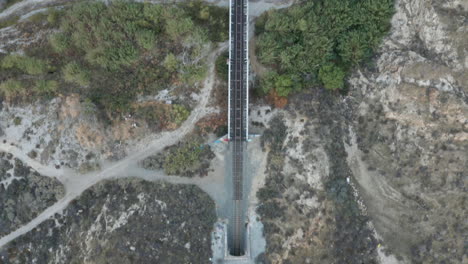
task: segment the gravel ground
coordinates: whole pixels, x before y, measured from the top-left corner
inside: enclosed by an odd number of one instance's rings
[[[214,204],[210,197],[194,185],[176,185],[158,182],[149,182],[137,179],[121,179],[114,181],[106,181],[94,186],[75,199],[63,212],[44,222],[32,231],[0,249],[0,263],[162,263],[210,263],[211,251],[210,233],[216,218]]]

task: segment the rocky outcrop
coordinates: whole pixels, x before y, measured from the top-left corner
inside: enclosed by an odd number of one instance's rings
[[[359,203],[356,199],[354,190],[348,180],[352,176],[346,160],[346,153],[343,139],[347,137],[347,131],[342,128],[345,118],[341,110],[341,102],[334,96],[325,91],[315,91],[302,94],[292,98],[287,109],[281,112],[282,117],[273,118],[268,125],[263,137],[265,149],[269,151],[265,185],[257,194],[260,204],[257,211],[262,218],[267,242],[266,258],[273,263],[377,263],[377,240],[369,224],[369,218],[361,211]]]
[[[126,118],[109,123],[104,122],[104,118],[99,118],[96,113],[98,112],[93,104],[87,101],[83,101],[77,93],[72,95],[54,98],[46,105],[41,100],[29,105],[22,105],[14,106],[4,103],[3,109],[0,113],[0,129],[4,130],[7,141],[12,142],[26,153],[33,151],[37,154],[36,160],[48,165],[69,167],[84,172],[97,167],[102,159],[119,159],[126,154],[125,149],[134,139],[139,139],[151,131],[145,126],[135,126],[138,121],[131,118]]]
[[[391,263],[463,263],[467,261],[465,236],[468,232],[466,202],[466,176],[468,172],[468,83],[467,32],[466,19],[468,15],[466,3],[461,1],[400,0],[396,2],[396,13],[392,19],[393,28],[370,63],[356,70],[349,79],[349,94],[345,96],[332,95],[320,89],[306,92],[291,99],[284,112],[284,139],[274,139],[265,144],[270,152],[265,187],[257,193],[263,203],[258,209],[266,228],[267,246],[266,258],[275,263],[384,263],[391,258]],[[263,137],[268,141],[271,129],[278,136],[279,122],[273,122]]]
[[[97,185],[85,192],[68,206],[62,214],[44,222],[37,228],[12,242],[0,250],[0,260],[4,263],[163,263],[210,263],[211,251],[210,233],[216,219],[214,202],[196,186],[155,183],[132,179],[123,179],[116,181],[108,181]]]
[[[53,178],[42,176],[25,165],[18,159],[9,154],[1,152],[0,158],[0,237],[13,231],[22,225],[30,221],[45,209],[53,204],[63,197],[64,193],[64,188],[59,181]]]
[[[382,236],[385,245],[405,263],[462,263],[467,260],[464,240],[468,227],[464,221],[467,217],[465,192],[466,188],[468,137],[468,58],[466,54],[468,34],[466,22],[468,11],[466,4],[461,1],[411,1],[399,0],[397,4],[397,12],[393,19],[392,33],[384,42],[375,61],[375,65],[358,71],[350,80],[350,95],[346,98],[350,119],[349,128],[357,143],[358,148],[348,147],[349,161],[362,196],[378,233]]]

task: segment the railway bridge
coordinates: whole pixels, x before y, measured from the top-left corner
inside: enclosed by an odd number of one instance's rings
[[[229,92],[228,105],[229,109],[228,114],[228,131],[229,147],[231,152],[232,162],[231,160],[232,169],[231,173],[233,182],[233,195],[232,199],[233,205],[233,209],[232,216],[229,223],[230,229],[228,235],[228,245],[231,256],[241,256],[245,254],[244,249],[246,229],[244,223],[244,196],[243,192],[244,162],[244,152],[248,137],[248,105],[249,101],[248,88],[249,65],[248,56],[248,0],[230,0],[230,27],[229,60],[229,77],[228,82]]]

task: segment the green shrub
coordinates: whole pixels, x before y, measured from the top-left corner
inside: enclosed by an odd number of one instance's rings
[[[193,84],[199,81],[203,80],[206,75],[206,67],[199,65],[187,65],[183,67],[182,71],[183,73],[181,77],[184,82],[188,84]]]
[[[20,81],[10,79],[0,84],[0,90],[4,95],[8,97],[12,97],[20,95],[25,93],[25,88],[21,83]]]
[[[141,30],[136,33],[136,40],[139,46],[143,48],[143,49],[150,50],[155,46],[156,36],[155,38],[155,33],[150,30]]]
[[[162,21],[164,11],[165,7],[162,5],[157,4],[157,5],[152,4],[148,3],[145,3],[143,9],[143,15],[145,19],[149,25],[156,25],[161,23]]]
[[[45,73],[49,68],[48,63],[40,59],[24,56],[16,54],[12,54],[7,56],[2,60],[1,67],[5,69],[10,69],[15,68],[20,70],[25,73],[33,75],[37,75]]]
[[[345,64],[354,64],[354,65],[358,64],[366,57],[370,55],[369,43],[367,43],[366,38],[366,32],[357,31],[351,31],[344,34],[342,38],[339,42],[337,49],[340,56]]]
[[[121,67],[125,66],[129,66],[135,62],[138,58],[138,51],[131,41],[127,40],[121,40],[119,44],[115,45],[110,45],[106,47],[99,47],[89,50],[85,57],[86,60],[91,64],[99,66],[108,69],[112,71],[118,71]]]
[[[81,86],[88,86],[90,83],[90,77],[89,72],[81,67],[81,66],[74,62],[71,62],[66,65],[63,69],[63,76],[64,80],[68,82],[75,83]]]
[[[288,96],[291,91],[293,91],[294,83],[293,78],[292,80],[291,76],[285,75],[279,75],[276,77],[275,84],[275,88],[279,96]]]
[[[24,59],[20,67],[24,72],[33,75],[37,75],[46,73],[49,68],[49,67],[48,63],[42,60],[34,58],[26,57],[24,57]]]
[[[322,66],[319,71],[319,78],[324,85],[325,88],[329,90],[333,90],[342,89],[344,86],[344,82],[345,72],[335,65],[330,63]]]
[[[174,71],[178,68],[178,64],[179,64],[177,59],[173,53],[168,53],[166,56],[164,61],[163,64],[166,70],[170,71],[168,72],[172,72]]]
[[[74,5],[71,9],[67,10],[65,18],[62,22],[60,28],[71,40],[73,46],[80,51],[85,53],[85,58],[90,64],[100,66],[115,71],[120,69],[124,66],[129,66],[137,60],[140,52],[133,40],[135,39],[143,45],[147,47],[151,41],[150,33],[142,33],[145,28],[138,26],[139,16],[141,16],[141,11],[142,4],[119,2],[113,2],[108,8],[104,3],[98,2],[84,2]]]
[[[95,114],[97,109],[95,104],[93,103],[91,99],[87,98],[85,98],[85,99],[81,105],[83,110],[84,110],[84,113],[88,115],[93,115]]]
[[[49,42],[54,50],[55,51],[60,53],[66,50],[70,47],[70,40],[68,36],[66,34],[62,33],[57,33],[55,34],[50,36],[49,41]]]
[[[54,25],[54,26],[59,24],[60,18],[62,14],[63,13],[59,10],[53,8],[48,10],[47,20],[49,24]]]
[[[173,147],[168,150],[169,153],[165,156],[163,163],[163,168],[165,173],[169,175],[178,175],[192,177],[198,174],[199,170],[206,170],[209,166],[209,160],[213,158],[214,156],[209,146],[205,145],[202,145],[200,140],[193,140],[183,143],[179,143],[177,146]]]
[[[225,52],[218,56],[215,63],[216,71],[216,72],[219,78],[220,78],[225,81],[227,81],[229,76],[228,77],[229,66],[227,62],[227,61],[229,58],[229,52]]]
[[[199,156],[202,150],[199,143],[191,143],[186,145],[176,149],[176,150],[171,152],[170,154],[166,156],[163,166],[165,172],[169,175],[175,175],[185,168],[192,167],[199,160]]]
[[[17,126],[21,125],[22,119],[21,117],[16,116],[13,121],[14,125]]]
[[[264,94],[267,94],[272,89],[276,90],[278,96],[287,97],[290,93],[301,89],[300,84],[296,75],[286,74],[280,75],[273,71],[267,73],[261,80],[260,85]]]
[[[180,37],[192,31],[194,27],[194,23],[190,17],[186,17],[180,20],[172,19],[171,19],[166,22],[166,32],[173,40],[177,40]]]
[[[171,116],[171,122],[173,122],[177,124],[177,125],[181,125],[188,117],[190,115],[190,111],[185,107],[182,105],[172,105]]]
[[[11,54],[13,55],[8,55],[2,59],[1,63],[1,67],[4,69],[8,69],[17,68],[17,65],[19,65],[21,60],[21,55],[15,55]]]
[[[42,95],[52,96],[53,95],[57,92],[58,86],[58,82],[53,80],[41,80],[37,81],[35,86],[33,90],[39,94]]]
[[[260,87],[264,94],[268,94],[272,89],[275,89],[275,82],[278,75],[275,71],[271,71],[266,74],[263,77],[260,81]]]

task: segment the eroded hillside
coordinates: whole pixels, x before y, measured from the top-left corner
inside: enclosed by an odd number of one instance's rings
[[[399,1],[397,8],[398,12],[393,19],[394,29],[382,47],[374,68],[361,70],[349,80],[352,84],[350,96],[347,100],[353,119],[350,125],[351,137],[355,137],[358,148],[349,148],[348,157],[356,179],[376,229],[393,253],[401,256],[410,263],[464,263],[467,259],[464,241],[468,230],[463,219],[467,219],[466,202],[468,131],[468,77],[466,48],[468,43],[468,33],[466,29],[467,5],[456,1]]]
[[[264,136],[269,142],[269,164],[265,188],[257,194],[265,202],[258,210],[266,224],[267,246],[266,258],[275,263],[461,263],[468,261],[465,242],[467,231],[466,189],[468,169],[467,159],[468,139],[467,61],[466,50],[468,37],[466,29],[467,5],[460,1],[396,1],[391,31],[380,46],[371,62],[356,68],[348,79],[348,94],[332,96],[318,87],[289,98],[289,105],[282,112],[284,122],[271,122]],[[272,139],[271,134],[282,137]]]
[[[36,229],[21,237],[0,250],[1,259],[5,263],[31,263],[35,261],[39,263],[184,263],[208,263],[211,256],[211,248],[210,231],[216,219],[213,200],[196,186],[155,183],[132,179],[124,179],[119,181],[104,182],[86,191],[61,213],[39,225]]]

